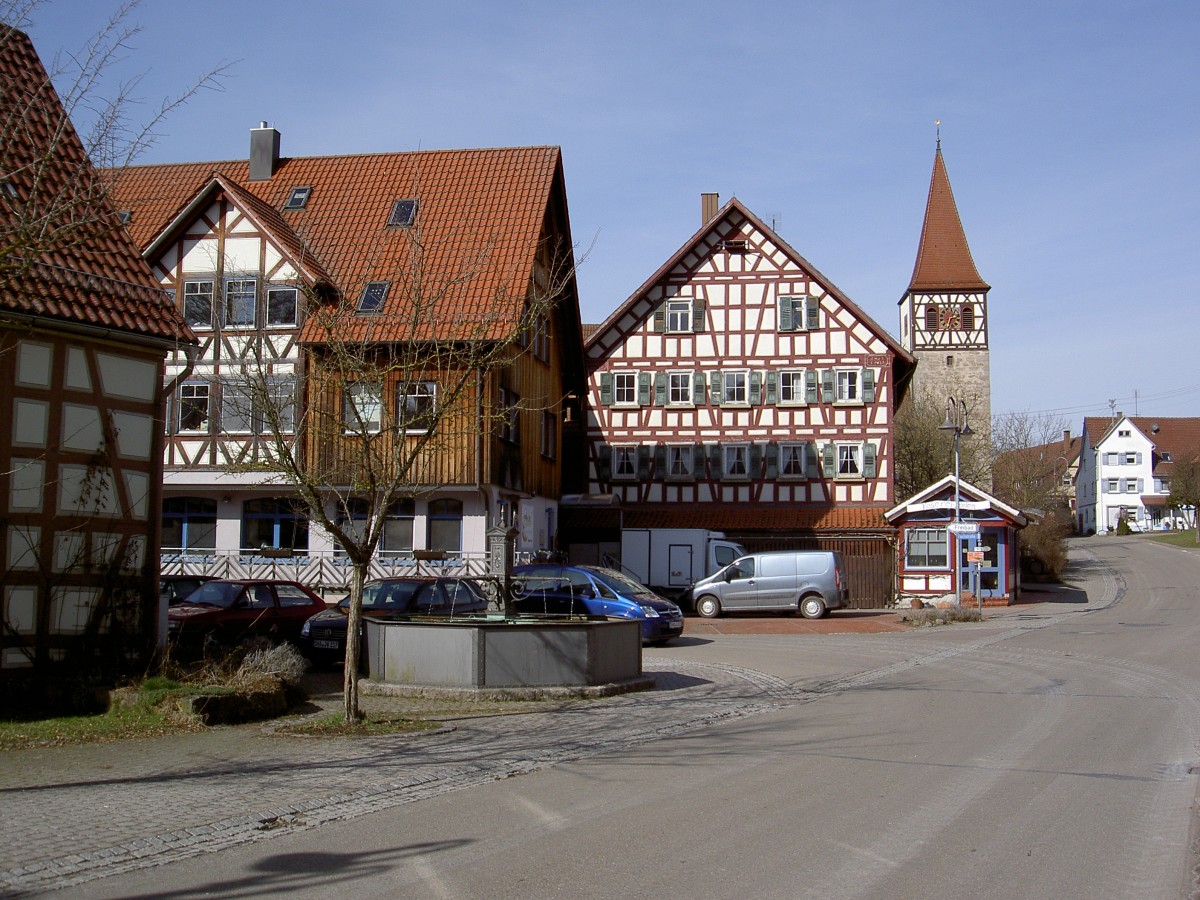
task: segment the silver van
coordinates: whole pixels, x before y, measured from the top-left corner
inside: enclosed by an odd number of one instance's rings
[[[840,554],[834,551],[776,551],[749,554],[741,557],[715,573],[695,583],[691,590],[691,598],[695,612],[704,617],[714,617],[725,611],[757,611],[784,610],[799,611],[805,618],[818,619],[831,610],[845,607],[850,600],[844,564]]]

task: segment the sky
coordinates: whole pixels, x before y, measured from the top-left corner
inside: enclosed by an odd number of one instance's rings
[[[168,117],[139,163],[240,159],[248,154],[250,129],[265,120],[280,130],[283,156],[529,145],[562,147],[583,322],[601,322],[700,227],[700,193],[736,196],[895,338],[899,335],[899,301],[912,275],[938,134],[959,211],[978,271],[988,283],[993,413],[1035,417],[1079,431],[1084,417],[1120,412],[1145,416],[1200,416],[1200,278],[1200,3],[1195,0],[842,0],[762,0],[752,4],[673,0],[576,4],[552,0],[342,0],[206,0],[204,4],[146,0],[126,19],[140,28],[127,53],[106,71],[105,92],[138,78],[131,92],[147,115],[219,64],[228,67],[218,90],[204,90]],[[102,0],[46,0],[35,9],[27,28],[44,60],[79,51],[117,7]]]

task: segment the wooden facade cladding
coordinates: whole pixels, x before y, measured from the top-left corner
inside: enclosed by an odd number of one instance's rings
[[[613,493],[623,504],[656,503],[855,504],[885,507],[892,502],[893,412],[896,402],[897,372],[905,373],[912,360],[882,329],[740,203],[734,199],[593,334],[587,343],[590,493]]]

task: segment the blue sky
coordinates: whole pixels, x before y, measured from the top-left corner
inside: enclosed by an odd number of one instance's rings
[[[172,115],[142,163],[226,159],[247,155],[250,129],[263,119],[280,129],[284,156],[542,144],[562,146],[584,320],[600,322],[699,227],[701,192],[738,197],[893,335],[898,335],[898,302],[912,273],[940,118],[943,153],[977,268],[990,285],[993,412],[1048,413],[1078,432],[1082,417],[1116,410],[1148,416],[1200,416],[1200,278],[1200,2],[1081,0],[790,2],[546,2],[242,0],[146,0],[130,17],[143,29],[109,83],[141,74],[136,91],[150,109],[218,63],[231,64],[222,90],[204,92]],[[60,0],[40,6],[29,30],[44,59],[79,49],[110,8],[92,0]]]

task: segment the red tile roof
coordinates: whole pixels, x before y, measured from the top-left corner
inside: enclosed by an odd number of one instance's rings
[[[342,336],[377,340],[461,337],[484,338],[505,335],[520,318],[548,210],[558,191],[565,211],[560,149],[555,146],[281,158],[270,179],[250,181],[248,160],[140,166],[114,173],[113,195],[135,213],[128,230],[143,249],[172,235],[163,232],[215,178],[232,193],[232,200],[270,228],[286,254],[310,261],[346,299],[351,310],[367,281],[391,281],[386,304],[377,314],[339,317]],[[387,227],[387,219],[396,199],[417,199],[418,207],[413,227]],[[293,187],[311,186],[311,194],[303,210],[282,210]],[[413,330],[414,297],[425,305],[423,331]],[[315,317],[302,339],[319,342],[326,335]]]
[[[634,528],[705,528],[718,531],[736,533],[824,530],[845,531],[893,531],[884,516],[884,507],[843,506],[726,506],[718,504],[695,504],[693,505],[627,509],[623,516],[623,526]]]
[[[77,323],[174,342],[196,342],[194,336],[156,282],[138,250],[123,229],[80,140],[72,126],[28,36],[0,24],[0,114],[4,130],[0,179],[15,188],[16,196],[0,196],[0,250],[9,258],[0,269],[0,310],[63,322]],[[38,233],[51,237],[30,239],[36,230],[27,223],[33,218]]]
[[[1200,417],[1118,417],[1116,418],[1094,417],[1084,418],[1084,429],[1091,446],[1095,447],[1112,429],[1119,422],[1127,418],[1154,446],[1153,472],[1157,475],[1169,475],[1175,462],[1194,458],[1200,455]],[[1163,459],[1164,453],[1169,454],[1170,460]]]
[[[939,145],[936,154],[918,252],[908,291],[988,291],[990,286],[979,275],[973,261],[957,209]]]

